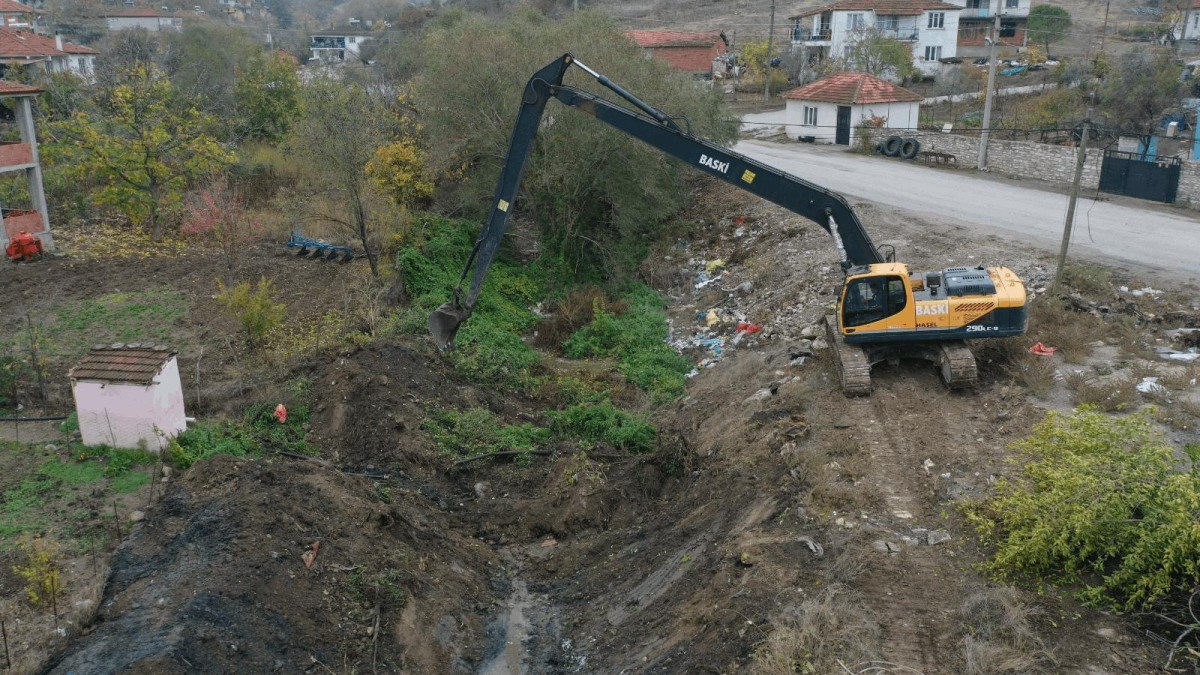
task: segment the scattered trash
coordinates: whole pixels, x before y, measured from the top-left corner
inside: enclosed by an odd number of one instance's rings
[[[883,553],[894,554],[898,554],[901,550],[900,546],[894,542],[882,540],[877,540],[872,543],[873,548]]]
[[[709,276],[724,268],[726,263],[723,259],[715,259],[705,263],[705,271]]]
[[[715,309],[711,309],[707,312],[705,320],[706,324],[710,327],[714,326],[720,322],[720,317]]]
[[[1045,345],[1041,342],[1037,342],[1029,348],[1029,352],[1039,356],[1053,356],[1057,351],[1057,347],[1054,347]]]
[[[762,325],[751,323],[737,323],[737,333],[744,333],[747,335],[752,335],[763,330]]]
[[[551,548],[557,545],[557,540],[552,537],[549,537],[541,542],[541,548]]]
[[[1139,392],[1149,394],[1155,394],[1166,393],[1167,389],[1158,383],[1159,377],[1144,377],[1141,382],[1136,385],[1136,388]]]
[[[899,511],[894,511],[892,515],[897,518],[906,520],[913,518],[911,512],[903,510],[897,510]]]
[[[279,403],[274,410],[273,415],[281,424],[286,423],[287,419],[287,409],[283,403]]]
[[[1149,287],[1145,287],[1141,289],[1135,289],[1131,291],[1127,291],[1126,287],[1121,287],[1122,291],[1128,292],[1135,297],[1142,297],[1148,295],[1158,295],[1164,292],[1163,291]]]
[[[812,552],[818,557],[823,556],[824,550],[822,546],[809,537],[803,536],[798,539],[798,542],[806,544],[810,550]]]
[[[927,475],[930,475],[930,469],[935,466],[934,462],[930,459],[926,458],[922,465]]]
[[[1155,350],[1160,357],[1165,359],[1183,362],[1193,362],[1200,358],[1200,352],[1194,346],[1185,351],[1180,351],[1164,347],[1156,347]]]
[[[702,271],[697,278],[698,280],[694,287],[697,290],[704,288],[721,279],[722,275],[718,275],[713,277]]]
[[[745,281],[740,284],[734,289],[737,294],[742,295],[748,295],[752,292],[754,287],[753,283],[749,281]]]
[[[301,555],[303,561],[306,569],[310,569],[315,562],[320,546],[320,541],[318,540],[312,543],[310,548]]]

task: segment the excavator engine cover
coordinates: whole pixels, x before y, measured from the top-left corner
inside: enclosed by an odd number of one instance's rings
[[[429,328],[438,349],[443,352],[451,345],[458,330],[469,314],[468,310],[453,303],[447,303],[440,306],[429,316]]]

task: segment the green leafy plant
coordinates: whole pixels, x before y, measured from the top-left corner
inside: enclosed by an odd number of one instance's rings
[[[657,433],[655,426],[641,417],[616,407],[608,400],[599,402],[573,405],[561,411],[552,411],[548,413],[551,423],[551,429],[562,435],[576,437],[588,443],[603,443],[635,453],[649,452],[654,449]]]
[[[1174,449],[1155,432],[1145,413],[1116,418],[1086,407],[1069,414],[1050,412],[1029,437],[1016,444],[1021,465],[1014,477],[998,480],[993,497],[968,505],[966,514],[985,542],[995,544],[994,556],[983,567],[998,578],[1023,577],[1065,583],[1082,582],[1081,597],[1089,603],[1125,611],[1141,608],[1177,591],[1191,591],[1200,581],[1200,452],[1190,449],[1190,470],[1179,472]]]
[[[551,441],[550,430],[530,424],[504,425],[487,409],[475,407],[462,412],[452,411],[439,414],[426,422],[425,429],[431,433],[437,446],[445,452],[472,456],[505,451],[530,451]]]
[[[272,298],[273,291],[271,281],[261,277],[256,287],[252,287],[249,282],[242,282],[231,288],[226,288],[222,282],[218,281],[218,299],[241,324],[249,340],[253,343],[260,343],[270,332],[281,324],[286,313],[286,306],[281,303],[275,303]]]
[[[61,552],[57,544],[51,539],[44,537],[36,537],[24,540],[20,546],[27,559],[25,565],[15,565],[12,570],[26,582],[25,591],[31,604],[38,606],[53,602],[57,595],[62,592],[61,564],[60,560]]]

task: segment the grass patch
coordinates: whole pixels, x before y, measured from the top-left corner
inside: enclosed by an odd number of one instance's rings
[[[40,468],[39,472],[43,475],[61,482],[67,485],[77,485],[95,482],[101,480],[105,475],[105,467],[95,462],[65,462],[53,461]]]
[[[187,313],[188,305],[181,293],[165,289],[101,295],[95,298],[62,303],[55,311],[55,317],[50,333],[55,351],[63,355],[81,354],[96,343],[170,341],[174,325]]]
[[[1067,285],[1083,294],[1092,296],[1112,294],[1112,283],[1110,274],[1106,268],[1097,265],[1076,263],[1070,263],[1063,269],[1063,280]]]
[[[617,369],[629,380],[661,401],[672,400],[682,395],[687,373],[692,369],[692,363],[675,352],[667,343],[668,334],[667,317],[662,298],[652,288],[636,283],[620,301],[629,308],[620,315],[608,310],[599,300],[594,300],[592,321],[574,333],[563,345],[563,352],[570,358],[615,358],[618,363]]]
[[[257,455],[264,451],[284,451],[312,455],[318,454],[316,449],[306,442],[305,426],[310,419],[309,407],[301,404],[289,406],[286,423],[280,423],[274,416],[274,406],[269,404],[254,404],[247,408],[241,420],[209,420],[198,422],[174,439],[166,451],[166,458],[180,469],[186,469],[196,462],[220,455],[239,457]]]
[[[476,407],[460,412],[447,412],[439,414],[426,421],[424,428],[431,433],[438,448],[450,454],[469,456],[483,455],[506,451],[531,451],[549,442],[552,436],[550,430],[527,423],[512,425],[503,425],[494,414],[483,408]]]
[[[148,473],[141,471],[129,471],[112,480],[109,487],[111,491],[117,494],[125,494],[134,492],[151,481],[151,477]]]
[[[1081,363],[1091,351],[1091,345],[1105,334],[1106,328],[1104,320],[1090,314],[1073,311],[1062,302],[1053,298],[1042,298],[1031,305],[1030,332],[1034,340],[1058,348],[1065,361],[1072,363]]]

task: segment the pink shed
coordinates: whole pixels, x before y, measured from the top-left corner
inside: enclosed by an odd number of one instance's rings
[[[164,346],[145,344],[114,344],[94,347],[70,373],[82,439],[85,445],[106,445],[117,448],[140,449],[158,452],[165,448],[169,440],[186,429],[183,393],[175,352]]]

